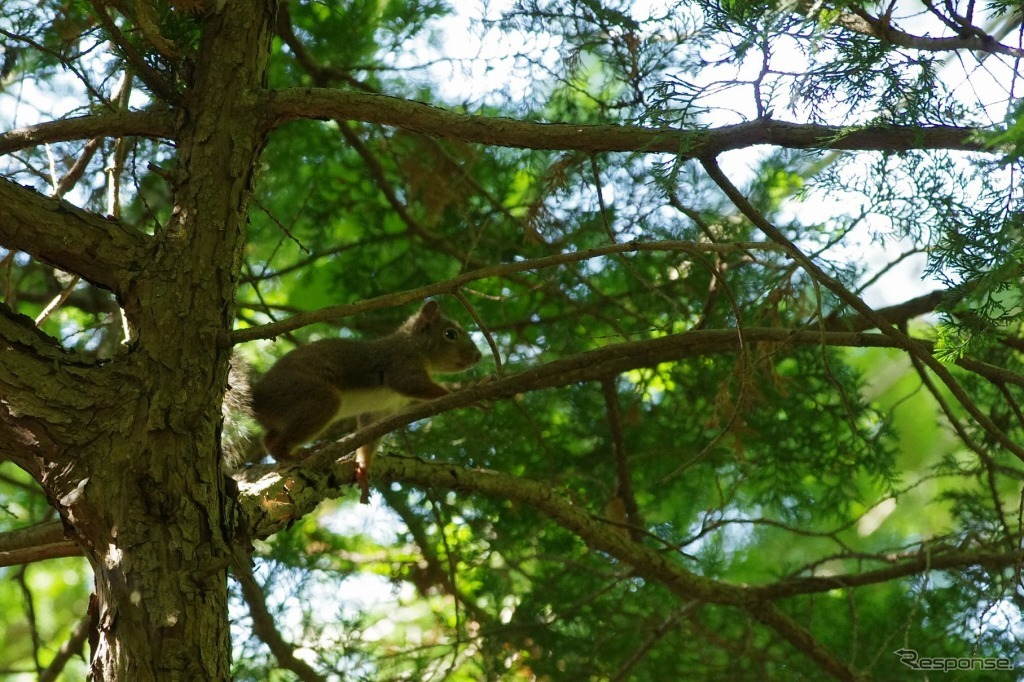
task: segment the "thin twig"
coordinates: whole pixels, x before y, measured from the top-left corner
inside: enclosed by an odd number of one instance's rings
[[[233,564],[235,577],[241,588],[243,597],[248,605],[253,624],[253,631],[268,647],[277,660],[279,666],[292,672],[305,682],[325,682],[326,678],[318,674],[311,666],[294,655],[294,646],[286,641],[277,629],[274,620],[267,607],[263,590],[254,577],[248,555],[237,556]]]
[[[631,474],[622,426],[621,411],[615,380],[612,376],[601,380],[601,386],[606,408],[607,419],[610,432],[616,470],[615,498],[621,502],[627,524],[626,528],[631,539],[639,543],[644,536],[639,531],[645,527],[637,504],[631,481]]]
[[[894,341],[896,345],[918,359],[938,376],[960,403],[982,428],[995,438],[1002,446],[1024,461],[1024,447],[1014,441],[979,408],[947,368],[920,342],[913,339],[883,318],[859,297],[851,292],[837,280],[826,273],[756,209],[722,171],[714,158],[702,158],[701,163],[707,173],[739,210],[745,216],[774,242],[784,247],[789,255],[810,275],[874,325],[880,332]]]
[[[466,296],[462,293],[461,289],[455,289],[452,293],[460,302],[473,319],[481,333],[483,334],[491,350],[495,365],[495,372],[498,377],[503,376],[503,372],[502,363],[498,347],[488,327]]]
[[[783,251],[783,246],[761,242],[745,242],[714,244],[672,240],[651,242],[637,241],[606,245],[575,252],[563,253],[535,259],[487,266],[472,270],[445,281],[391,294],[381,296],[355,303],[328,307],[315,311],[296,315],[285,321],[230,332],[229,343],[239,343],[258,339],[269,338],[316,323],[336,320],[374,310],[408,304],[441,294],[449,294],[468,283],[484,279],[509,276],[514,274],[579,262],[615,253],[650,251],[675,251],[693,254],[700,253],[719,253],[756,250]]]

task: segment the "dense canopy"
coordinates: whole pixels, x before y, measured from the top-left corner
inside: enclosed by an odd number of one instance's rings
[[[758,0],[461,2],[381,0],[6,0],[0,21],[0,674],[23,679],[450,680],[905,679],[922,670],[957,670],[958,679],[1001,679],[1023,662],[1024,406],[1021,5],[1004,1],[771,3]],[[264,457],[259,427],[245,411],[245,386],[296,345],[330,337],[386,335],[430,296],[472,333],[485,358],[473,371],[446,378],[454,391],[360,430],[343,421],[294,465]],[[359,505],[352,450],[383,435],[370,475],[371,505]]]

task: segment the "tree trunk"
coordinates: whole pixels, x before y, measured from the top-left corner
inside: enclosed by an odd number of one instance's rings
[[[123,352],[108,363],[92,363],[58,349],[52,341],[7,315],[0,325],[11,354],[0,379],[9,397],[0,402],[0,415],[20,442],[0,444],[32,450],[33,457],[18,461],[37,476],[61,513],[69,534],[81,544],[95,571],[97,594],[92,672],[95,680],[227,680],[231,669],[227,611],[227,570],[233,551],[232,496],[227,493],[219,453],[220,407],[231,352],[228,342],[253,170],[263,143],[263,84],[276,11],[273,0],[243,0],[205,18],[192,81],[184,92],[174,137],[179,155],[174,175],[174,209],[169,221],[150,236],[139,234],[145,256],[124,252],[120,267],[130,275],[88,273],[116,293],[133,333]]]

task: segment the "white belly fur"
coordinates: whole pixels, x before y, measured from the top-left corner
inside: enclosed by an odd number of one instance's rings
[[[342,394],[340,406],[334,418],[336,420],[368,413],[382,412],[387,413],[398,411],[414,401],[388,388],[382,388],[347,390]]]

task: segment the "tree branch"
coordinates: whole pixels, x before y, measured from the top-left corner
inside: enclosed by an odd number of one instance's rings
[[[241,474],[243,489],[242,536],[267,537],[310,511],[326,497],[335,496],[344,487],[353,484],[355,469],[353,459],[346,456],[357,448],[416,421],[458,408],[467,407],[485,401],[513,397],[521,393],[589,381],[598,381],[638,367],[647,367],[696,355],[728,353],[740,347],[740,338],[736,330],[700,330],[640,341],[615,344],[561,359],[457,391],[439,399],[421,403],[374,423],[335,442],[315,448],[297,465],[286,467],[252,467]],[[882,334],[839,332],[799,332],[770,328],[745,328],[742,343],[804,344],[905,349],[904,343]],[[969,368],[985,377],[986,366]],[[1024,385],[1024,377],[1017,377],[1017,385]],[[926,349],[927,343],[912,339]],[[375,465],[370,472],[376,474]]]
[[[172,135],[175,115],[167,111],[144,111],[140,112],[106,113],[63,119],[8,131],[0,134],[0,154],[5,154],[42,144],[100,137],[115,137],[135,136],[168,138]]]
[[[281,40],[288,46],[299,65],[309,73],[314,83],[319,85],[329,80],[342,82],[359,89],[369,91],[369,87],[352,76],[350,72],[341,68],[326,66],[317,62],[304,43],[295,34],[291,19],[289,2],[281,2],[278,9],[276,31]]]
[[[48,667],[39,673],[38,682],[52,682],[60,678],[61,673],[69,660],[76,655],[83,656],[83,648],[90,632],[91,616],[87,611],[80,619]]]
[[[699,602],[691,601],[685,603],[671,614],[651,632],[644,642],[638,647],[610,678],[611,682],[621,682],[632,679],[630,675],[633,669],[647,654],[650,650],[670,632],[675,629],[684,616],[699,606]]]
[[[640,341],[614,344],[561,359],[460,390],[438,399],[420,403],[327,445],[316,449],[298,465],[284,471],[287,476],[294,471],[300,477],[317,478],[337,460],[359,447],[409,424],[453,409],[471,406],[488,400],[507,399],[525,392],[557,387],[587,381],[597,381],[630,370],[699,355],[728,353],[743,346],[758,342],[780,344],[890,348],[906,351],[904,342],[879,333],[868,333],[793,331],[771,328],[745,328],[741,337],[736,330],[700,330]],[[976,361],[964,367],[997,383],[1004,382],[1009,372]],[[312,499],[312,506],[300,508],[279,520],[291,521],[309,512],[321,499]],[[260,538],[280,529],[255,529],[272,518],[254,522],[251,532]],[[331,484],[336,488],[352,483],[353,470]],[[1024,377],[1013,375],[1016,385],[1024,386]],[[931,348],[928,342],[909,339],[927,349]],[[257,476],[261,470],[257,467],[250,470]],[[996,370],[994,378],[989,376],[990,369]],[[256,510],[262,517],[266,510]]]
[[[19,250],[62,270],[78,275],[97,286],[122,294],[136,273],[136,268],[146,257],[149,238],[117,221],[99,217],[61,200],[48,198],[8,180],[0,179],[0,245],[11,250]]]
[[[26,564],[46,559],[82,555],[81,548],[74,542],[65,538],[63,524],[58,521],[40,523],[30,527],[10,531],[0,534],[0,567]]]
[[[148,88],[158,97],[168,104],[179,105],[182,100],[182,94],[157,70],[151,66],[120,30],[117,25],[106,11],[105,3],[95,0],[91,3],[95,15],[111,40]],[[155,40],[150,42],[159,52],[161,47]],[[144,29],[143,34],[148,38],[153,39]]]
[[[893,325],[899,325],[911,319],[933,311],[948,295],[947,290],[935,290],[926,294],[875,311],[878,316]],[[824,323],[826,329],[832,331],[863,331],[873,328],[873,322],[860,314],[855,314],[848,316],[827,318]]]
[[[276,659],[280,667],[292,671],[303,682],[322,682],[326,679],[315,671],[309,664],[295,656],[295,647],[284,639],[276,627],[274,618],[267,609],[263,588],[257,583],[247,556],[234,562],[235,577],[241,587],[242,595],[249,608],[255,634],[266,644]]]
[[[654,242],[634,242],[611,244],[576,252],[562,253],[530,260],[488,266],[468,272],[446,281],[365,300],[358,303],[327,307],[316,311],[295,315],[287,320],[233,332],[229,335],[232,344],[264,338],[271,338],[315,323],[332,321],[382,308],[397,306],[420,301],[427,297],[451,293],[470,282],[578,262],[616,253],[662,251],[677,251],[694,254],[760,250],[777,251],[782,247],[762,242],[736,243],[704,243],[666,240]]]
[[[65,541],[59,544],[49,545],[38,547],[29,547],[19,550],[8,552],[0,552],[0,567],[23,565],[56,558],[63,558],[82,555],[82,550],[80,546],[71,541]]]
[[[1017,443],[987,415],[978,407],[945,366],[935,357],[927,345],[911,337],[884,319],[858,296],[850,291],[837,280],[829,275],[759,212],[721,170],[714,158],[702,158],[701,162],[707,173],[742,214],[767,236],[772,241],[784,247],[789,254],[808,274],[867,320],[885,336],[892,340],[894,346],[902,349],[918,359],[938,377],[975,421],[1003,447],[1024,461],[1024,447]]]
[[[488,470],[464,468],[447,463],[430,463],[411,458],[388,456],[374,459],[373,473],[380,479],[431,488],[470,492],[513,501],[540,511],[562,527],[577,535],[593,550],[606,552],[621,562],[633,566],[638,575],[663,585],[687,603],[693,600],[747,609],[824,668],[842,679],[855,679],[856,675],[811,637],[807,631],[772,606],[759,599],[751,587],[726,583],[698,575],[684,568],[671,554],[632,540],[616,525],[596,516],[555,491],[548,484]],[[272,513],[286,523],[278,504],[284,501],[282,496],[295,495],[307,499],[314,496],[304,487],[327,485],[349,475],[353,468],[350,458],[333,467],[326,466],[317,471],[303,466],[302,476],[272,475],[252,484],[241,482],[242,497],[255,496],[242,508],[251,509],[258,496],[262,514]]]
[[[931,52],[964,50],[1006,55],[1018,59],[1024,58],[1024,50],[1005,45],[999,42],[992,36],[985,34],[976,28],[969,35],[942,37],[930,37],[911,34],[894,27],[889,17],[875,17],[860,7],[852,7],[852,11],[840,13],[835,20],[836,24],[853,32],[876,37],[881,41],[895,46]]]
[[[616,485],[611,504],[614,510],[621,513],[621,519],[627,523],[626,530],[634,541],[641,541],[640,529],[645,527],[634,493],[632,483],[632,472],[629,465],[629,454],[626,446],[621,415],[621,410],[615,379],[609,376],[600,381],[606,408],[606,420],[609,427],[616,472]]]
[[[841,661],[824,645],[819,641],[805,628],[771,602],[757,602],[746,608],[752,616],[773,630],[806,656],[812,660],[823,670],[837,679],[847,681],[857,681],[868,679]]]
[[[665,153],[687,158],[713,156],[725,151],[762,144],[801,149],[904,151],[914,149],[944,149],[986,151],[981,137],[996,130],[949,126],[852,127],[848,128],[787,122],[765,119],[704,130],[653,129],[636,126],[565,124],[527,122],[487,116],[460,114],[419,102],[377,94],[359,93],[321,88],[293,88],[271,92],[267,106],[266,125],[270,129],[288,121],[300,119],[341,119],[393,126],[432,136],[482,144],[542,150],[572,150],[584,153],[619,152]]]
[[[947,571],[956,572],[971,567],[984,567],[996,571],[1020,565],[1024,558],[1024,551],[1001,552],[980,550],[944,553],[933,553],[923,549],[913,556],[903,556],[891,566],[875,570],[846,574],[787,578],[778,582],[754,586],[750,588],[759,598],[769,600],[826,592],[837,589],[845,589],[884,583],[931,571]],[[887,556],[879,555],[878,562],[886,561]]]
[[[99,408],[95,393],[98,387],[133,387],[119,372],[107,373],[94,371],[99,364],[94,359],[66,350],[36,327],[31,318],[15,313],[0,303],[0,353],[4,354],[0,366],[0,458],[13,460],[39,479],[41,467],[47,462],[54,462],[62,449],[89,439],[102,420],[97,412]],[[122,408],[129,396],[123,395],[117,397],[118,410]]]

